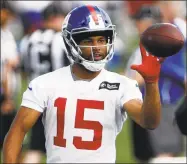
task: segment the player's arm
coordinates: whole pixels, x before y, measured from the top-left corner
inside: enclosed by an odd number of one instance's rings
[[[145,83],[145,95],[143,103],[137,100],[129,100],[131,101],[125,103],[123,107],[134,121],[144,128],[153,129],[157,127],[160,121],[160,113],[161,107],[159,90],[158,85],[161,63],[164,59],[158,59],[158,58],[147,53],[143,46],[140,43],[140,47],[142,58],[142,64],[140,65],[132,65],[131,68],[137,71],[141,74],[144,79]]]
[[[158,86],[158,83],[146,83],[145,86],[145,95],[143,103],[142,102],[142,101],[135,99],[129,101],[125,103],[123,107],[127,112],[130,117],[138,124],[142,127],[148,129],[155,129],[158,125],[160,121],[160,111],[161,107],[160,102],[160,98]]]
[[[35,123],[39,117],[41,113],[35,110],[25,107],[22,106],[18,112],[10,128],[9,132],[8,132],[4,141],[3,148],[3,163],[18,163],[18,158],[20,154],[22,146],[22,143],[24,139],[25,135],[31,128]]]

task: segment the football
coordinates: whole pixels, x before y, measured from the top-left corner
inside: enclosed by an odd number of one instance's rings
[[[140,39],[141,42],[147,51],[153,55],[159,57],[166,57],[174,55],[181,50],[184,44],[184,37],[183,35],[177,27],[177,26],[174,25],[169,23],[156,23],[148,28],[141,34]]]

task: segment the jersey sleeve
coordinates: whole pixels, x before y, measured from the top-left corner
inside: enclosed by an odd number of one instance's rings
[[[125,86],[123,91],[122,89],[122,93],[120,99],[120,105],[122,108],[124,104],[129,101],[133,99],[138,99],[142,101],[143,101],[142,97],[142,93],[140,91],[137,81],[133,80],[130,80],[126,86]]]
[[[46,98],[44,89],[40,86],[38,81],[37,78],[33,80],[32,80],[29,85],[26,91],[24,92],[22,100],[21,106],[23,106],[34,109],[35,110],[41,112],[43,112],[46,106]]]
[[[120,91],[119,96],[117,101],[116,110],[116,119],[117,133],[118,133],[122,130],[123,124],[127,118],[128,116],[125,110],[123,110],[123,105],[130,100],[134,99],[138,99],[142,101],[142,95],[139,89],[138,84],[135,80],[125,78],[125,81],[123,77],[121,81],[120,79]]]

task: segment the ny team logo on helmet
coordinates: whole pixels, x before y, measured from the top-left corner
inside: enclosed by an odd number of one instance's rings
[[[86,5],[88,6],[84,6],[78,7],[72,10],[66,17],[63,24],[62,29],[62,34],[68,54],[68,58],[69,58],[75,62],[82,64],[85,68],[91,71],[98,71],[102,69],[108,61],[112,59],[114,52],[114,40],[116,36],[115,25],[113,25],[107,13],[102,9],[96,6]],[[75,40],[75,36],[78,35],[82,38],[84,38],[80,36],[86,36],[84,35],[89,33],[90,34],[103,35],[107,36],[107,45],[103,45],[107,47],[107,56],[102,60],[98,61],[94,61],[93,52],[94,51],[91,51],[93,60],[87,60],[82,57],[82,53],[80,48],[86,46],[81,46],[77,44]],[[87,46],[85,47],[90,47],[91,49],[95,46]]]

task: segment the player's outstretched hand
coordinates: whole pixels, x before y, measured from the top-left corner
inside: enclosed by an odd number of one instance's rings
[[[140,48],[142,59],[142,64],[140,65],[131,65],[131,69],[135,70],[141,74],[145,81],[145,82],[149,83],[153,83],[158,81],[159,77],[161,64],[164,60],[164,58],[159,58],[155,56],[154,56],[147,52],[141,43],[140,44]]]

